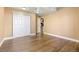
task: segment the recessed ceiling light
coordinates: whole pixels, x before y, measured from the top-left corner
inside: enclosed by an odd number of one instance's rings
[[[24,10],[26,10],[26,8],[21,8]]]
[[[40,12],[39,8],[37,8],[36,13],[38,14]]]

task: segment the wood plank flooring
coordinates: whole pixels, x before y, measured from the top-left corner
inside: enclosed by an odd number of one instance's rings
[[[78,52],[79,50],[79,43],[70,41],[68,40],[62,39],[55,37],[54,37],[47,35],[42,36],[44,37],[36,36],[38,37],[33,36],[29,36],[17,38],[9,40],[6,40],[0,48],[0,52]]]

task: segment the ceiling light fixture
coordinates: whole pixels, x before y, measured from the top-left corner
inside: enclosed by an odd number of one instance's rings
[[[36,11],[37,15],[40,11],[39,8],[37,8]]]
[[[26,8],[21,8],[24,10],[26,10]]]

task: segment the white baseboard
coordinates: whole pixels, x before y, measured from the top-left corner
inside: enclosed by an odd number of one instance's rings
[[[29,34],[31,35],[35,35],[35,33],[31,33],[33,34]]]
[[[0,43],[0,47],[1,47],[5,40],[16,39],[14,38],[25,37],[23,36],[20,36],[16,37],[7,37],[3,38],[1,42]],[[31,35],[35,35],[35,33],[31,33],[33,34],[29,34]],[[25,34],[25,36],[26,36],[26,35]]]
[[[4,39],[0,38],[0,47],[1,47],[4,41]]]
[[[45,34],[57,37],[62,38],[68,40],[75,41],[73,42],[78,42],[79,44],[79,40],[67,37],[58,35],[47,33],[43,33]],[[5,39],[4,37],[0,43],[0,48],[6,39],[7,40],[16,38],[18,37],[6,37]],[[35,33],[31,33],[33,34],[29,34],[31,35],[35,35]]]
[[[48,33],[43,33],[45,34],[57,37],[64,39],[69,40],[76,42],[78,42],[79,44],[79,40],[77,39],[75,39],[63,36],[59,35],[52,34]]]
[[[16,37],[5,37],[4,40],[14,39],[14,38],[25,37],[23,36],[18,36]],[[28,34],[31,35],[35,35],[35,33],[31,33],[33,34]],[[26,34],[25,36],[27,36]]]

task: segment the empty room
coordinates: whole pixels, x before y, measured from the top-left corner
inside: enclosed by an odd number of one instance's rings
[[[77,7],[0,7],[0,52],[78,52],[79,50],[79,8]]]

